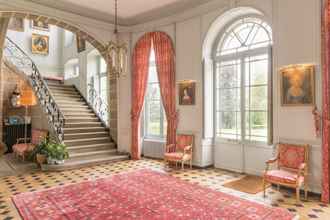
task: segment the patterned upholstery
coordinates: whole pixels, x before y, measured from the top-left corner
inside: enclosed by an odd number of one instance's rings
[[[295,169],[299,169],[299,167],[305,160],[305,148],[303,147],[298,147],[295,145],[284,144],[280,144],[279,147],[279,157],[278,159],[279,167],[282,167]]]
[[[308,145],[278,144],[278,153],[277,158],[269,160],[266,163],[267,167],[264,173],[264,196],[265,194],[265,186],[267,182],[279,185],[284,185],[288,187],[296,188],[296,199],[298,203],[300,199],[300,188],[303,184],[305,191],[305,197],[307,200],[307,192],[308,188],[307,183],[308,171],[307,167],[308,163]],[[276,162],[277,162],[278,167],[277,169],[269,170],[269,165]]]
[[[13,152],[14,152],[16,156],[21,156],[23,159],[24,160],[27,153],[33,150],[35,146],[39,144],[42,140],[43,139],[48,136],[48,131],[44,130],[34,129],[32,129],[32,132],[31,143],[18,143],[20,142],[20,139],[17,140],[17,145],[16,143],[13,147]],[[25,140],[23,139],[25,138],[21,139],[21,140]]]
[[[281,182],[289,184],[296,184],[296,183],[298,179],[298,175],[295,173],[289,171],[283,170],[270,170],[265,174],[265,178],[270,181],[275,182]],[[302,175],[299,180],[301,182],[303,182],[304,178]]]
[[[186,161],[190,161],[190,166],[192,166],[192,151],[194,136],[190,135],[181,134],[176,136],[176,144],[173,145],[173,144],[166,146],[166,150],[164,156],[165,161],[181,162],[182,166],[182,168],[184,168],[184,164]]]

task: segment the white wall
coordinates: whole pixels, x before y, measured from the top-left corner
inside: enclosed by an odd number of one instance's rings
[[[176,47],[176,80],[191,79],[197,81],[196,106],[177,106],[179,113],[179,120],[178,131],[193,133],[196,137],[194,153],[194,164],[200,166],[206,166],[214,163],[216,167],[226,168],[260,175],[264,168],[264,162],[274,154],[274,146],[255,146],[233,147],[226,144],[216,143],[214,147],[211,140],[203,138],[203,76],[202,53],[203,41],[208,30],[214,20],[232,8],[241,7],[251,7],[260,11],[273,30],[274,36],[273,54],[274,58],[273,76],[274,82],[274,142],[307,143],[312,145],[311,156],[311,186],[314,191],[320,191],[321,175],[321,140],[315,137],[311,107],[280,107],[280,101],[278,69],[285,65],[299,63],[315,63],[317,67],[316,75],[317,105],[321,110],[321,95],[320,64],[321,60],[320,43],[320,21],[321,15],[320,4],[321,0],[240,0],[234,1],[229,0],[225,1],[215,1],[200,7],[192,9],[171,17],[132,27],[132,32],[126,37],[131,44],[131,52],[137,40],[145,33],[149,31],[164,31],[171,37]],[[130,152],[131,133],[130,128],[130,104],[131,100],[130,93],[130,76],[120,80],[119,97],[119,150]],[[297,11],[304,16],[297,16]]]
[[[36,30],[31,28],[31,21],[26,19],[25,19],[24,23],[25,28],[24,32],[20,32],[9,30],[8,29],[7,36],[17,44],[36,64],[38,68],[42,75],[47,76],[63,76],[63,66],[61,56],[62,58],[62,32],[63,30],[55,26],[50,25],[50,30],[46,31]],[[31,50],[32,38],[32,33],[36,34],[45,35],[49,36],[49,54],[47,55],[33,54]]]

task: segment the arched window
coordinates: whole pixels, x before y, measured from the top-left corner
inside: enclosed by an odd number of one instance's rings
[[[271,28],[262,19],[249,17],[237,20],[229,25],[219,36],[213,50],[215,89],[215,134],[217,138],[233,141],[242,142],[269,142],[271,126],[271,66],[272,60],[271,51],[272,39]]]

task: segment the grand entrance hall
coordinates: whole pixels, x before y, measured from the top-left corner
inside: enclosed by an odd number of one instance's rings
[[[0,0],[0,219],[8,220],[117,219],[207,220],[211,219],[238,220],[267,220],[330,219],[330,159],[330,70],[330,2],[326,0],[168,0],[161,1],[145,0],[57,0]]]

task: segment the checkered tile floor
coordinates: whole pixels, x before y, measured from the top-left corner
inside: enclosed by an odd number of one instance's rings
[[[115,174],[143,168],[148,168],[163,171],[175,177],[191,182],[196,183],[217,190],[228,193],[257,202],[274,206],[286,208],[290,211],[300,216],[300,219],[322,219],[326,220],[330,219],[330,206],[320,203],[318,197],[309,196],[308,201],[304,201],[300,204],[296,204],[293,192],[282,189],[279,193],[274,187],[267,190],[267,197],[263,198],[262,193],[252,195],[236,191],[222,186],[226,182],[243,177],[239,174],[212,168],[204,169],[182,170],[173,168],[168,169],[162,161],[148,159],[144,159],[139,161],[124,161],[67,171],[59,172],[34,172],[29,174],[4,177],[0,178],[0,219],[10,220],[11,219],[20,219],[19,215],[11,200],[11,196],[19,193],[46,189],[51,187],[80,182],[86,180],[106,177]]]

